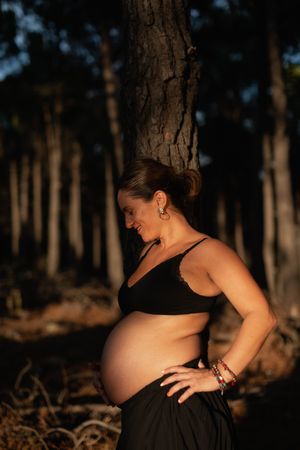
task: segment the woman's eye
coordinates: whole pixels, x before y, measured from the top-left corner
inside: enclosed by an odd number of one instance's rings
[[[127,211],[126,210],[125,215],[132,216],[133,216],[133,212],[131,211]]]

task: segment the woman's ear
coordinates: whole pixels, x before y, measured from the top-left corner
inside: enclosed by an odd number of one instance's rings
[[[155,192],[153,197],[156,203],[157,207],[161,207],[164,208],[166,207],[168,202],[168,198],[167,194],[163,191],[161,190],[159,190]]]

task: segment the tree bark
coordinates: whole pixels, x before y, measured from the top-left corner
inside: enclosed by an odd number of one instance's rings
[[[60,229],[59,225],[60,221],[60,200],[61,178],[61,161],[62,157],[61,142],[61,133],[60,122],[61,106],[60,101],[56,99],[55,102],[55,110],[54,117],[51,117],[49,109],[45,107],[44,112],[46,131],[46,135],[49,158],[49,202],[48,225],[48,240],[47,263],[47,275],[52,278],[58,271],[60,256]]]
[[[126,50],[125,61],[124,97],[126,108],[126,121],[124,129],[125,140],[127,149],[127,159],[132,159],[137,156],[149,156],[171,165],[180,170],[188,167],[197,169],[199,164],[198,159],[198,135],[196,121],[194,117],[199,77],[199,66],[195,57],[196,50],[192,44],[188,22],[188,9],[186,0],[152,0],[144,3],[138,0],[123,0]]]
[[[73,142],[73,151],[72,151],[70,167],[71,173],[70,196],[69,223],[69,236],[70,246],[75,257],[76,261],[81,261],[83,254],[83,237],[82,230],[81,207],[81,178],[80,174],[81,156],[81,150],[78,142]]]
[[[106,196],[106,242],[107,264],[108,279],[113,289],[116,290],[120,287],[124,277],[123,270],[123,262],[121,244],[119,233],[117,215],[115,201],[115,195],[113,182],[111,158],[110,155],[106,154],[105,163]]]
[[[20,213],[19,201],[18,184],[18,177],[17,164],[15,160],[11,160],[9,167],[10,189],[11,216],[12,238],[11,244],[13,256],[18,256],[19,254],[20,232],[21,228]]]

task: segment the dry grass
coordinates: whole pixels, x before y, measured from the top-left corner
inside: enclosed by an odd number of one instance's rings
[[[120,431],[120,409],[102,404],[92,385],[92,372],[87,363],[80,361],[69,361],[65,355],[50,356],[46,355],[34,359],[28,358],[17,370],[11,369],[11,377],[14,381],[5,385],[1,392],[0,415],[0,450],[55,450],[80,450],[89,449],[114,450]],[[87,296],[83,302],[82,297],[76,300],[76,291],[54,305],[49,305],[39,311],[25,311],[17,317],[8,317],[1,319],[1,333],[10,343],[14,341],[19,345],[25,345],[27,341],[39,347],[41,339],[55,335],[62,339],[72,331],[95,326],[113,324],[118,314],[103,304],[89,300]],[[248,398],[262,399],[267,386],[277,380],[289,377],[293,370],[299,353],[299,324],[293,324],[282,319],[277,329],[270,335],[261,351],[241,377],[238,386],[228,398],[236,423],[242,423],[248,413]],[[210,358],[214,359],[226,352],[240,324],[240,319],[229,305],[222,313],[222,320],[212,324],[211,331]],[[83,340],[81,352],[86,352],[86,344]]]
[[[19,373],[13,391],[2,391],[2,397],[6,396],[7,400],[1,402],[0,411],[0,449],[11,450],[47,449],[74,450],[93,449],[110,450],[114,447],[120,431],[119,410],[99,403],[74,403],[72,398],[80,398],[79,394],[83,384],[90,381],[92,375],[83,373],[74,378],[67,376],[63,383],[64,387],[58,392],[54,391],[48,392],[43,382],[37,375],[32,375],[35,369],[29,360],[26,365]],[[68,398],[65,394],[68,390]]]

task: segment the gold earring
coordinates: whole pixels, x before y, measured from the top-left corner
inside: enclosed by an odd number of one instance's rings
[[[159,207],[158,209],[159,217],[163,220],[169,220],[170,218],[170,217],[168,213],[163,207]]]

